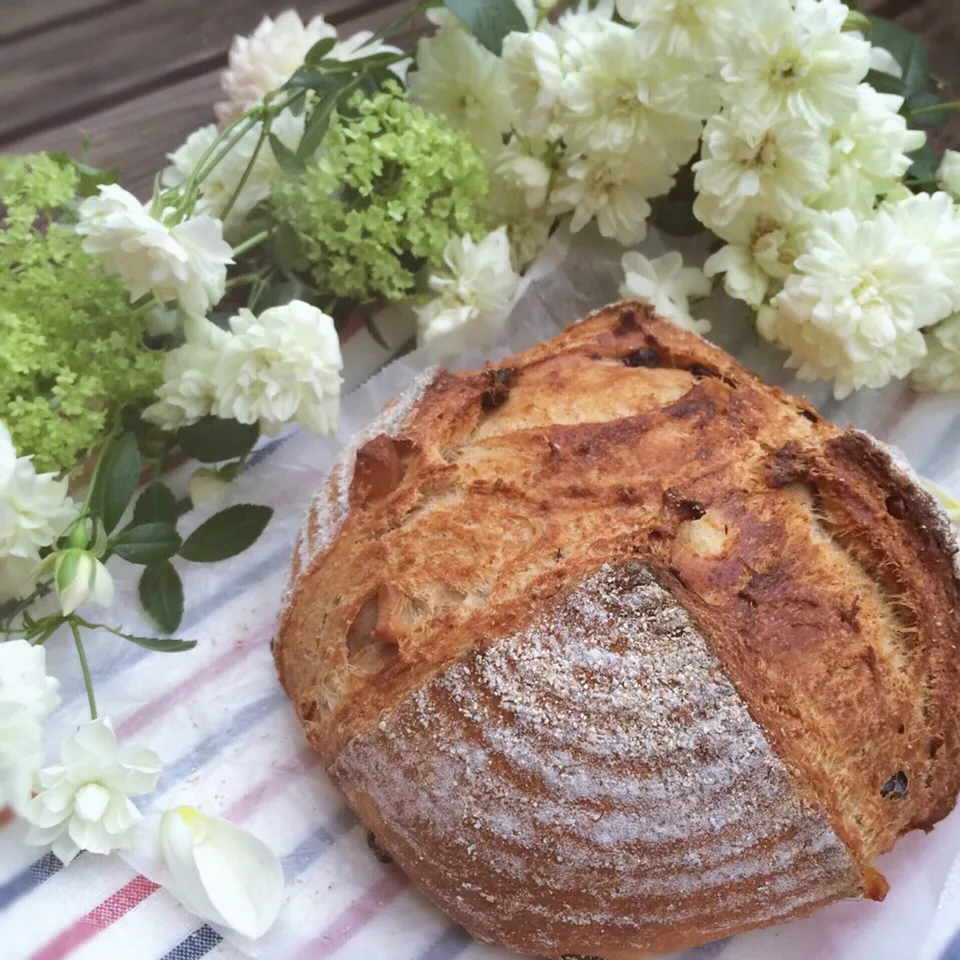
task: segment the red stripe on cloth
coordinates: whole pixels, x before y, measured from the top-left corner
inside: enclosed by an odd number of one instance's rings
[[[298,954],[298,960],[322,960],[334,953],[354,937],[381,910],[387,906],[408,887],[408,882],[399,869],[392,867],[381,879],[345,908],[327,927],[324,932],[305,946]]]
[[[12,808],[8,807],[3,807],[0,811],[0,829],[13,821],[14,817]]]
[[[242,644],[233,646],[195,673],[186,678],[176,686],[150,701],[118,724],[116,730],[118,737],[123,738],[133,736],[159,717],[179,699],[196,691],[197,688],[219,677],[254,650],[265,641],[266,637],[257,637],[249,640]]]
[[[85,916],[61,933],[38,952],[32,956],[31,960],[60,960],[104,930],[137,906],[158,889],[158,885],[139,874],[131,881],[104,901]]]

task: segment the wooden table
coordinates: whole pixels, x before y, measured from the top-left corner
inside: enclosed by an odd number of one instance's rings
[[[84,137],[89,138],[89,162],[100,167],[121,166],[124,185],[142,195],[148,192],[166,154],[176,148],[192,130],[213,119],[212,106],[219,94],[218,73],[224,66],[232,36],[251,32],[262,17],[295,6],[304,19],[321,12],[344,34],[379,26],[407,8],[413,0],[107,0],[4,0],[0,14],[0,151],[65,150],[77,155]],[[889,16],[926,36],[936,72],[949,80],[960,81],[960,2],[956,0],[861,0],[860,9]],[[960,147],[960,126],[955,122],[948,130],[935,133],[936,142]]]

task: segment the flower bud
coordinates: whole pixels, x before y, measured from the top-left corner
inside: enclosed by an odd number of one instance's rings
[[[201,467],[194,471],[188,482],[188,492],[192,503],[196,506],[220,496],[229,485],[229,481],[221,476],[220,472],[211,468]]]
[[[89,552],[75,548],[70,548],[57,555],[55,563],[55,583],[62,610],[65,615],[73,614],[83,603],[92,602],[103,607],[111,607],[114,601],[114,583],[111,575],[104,565]]]

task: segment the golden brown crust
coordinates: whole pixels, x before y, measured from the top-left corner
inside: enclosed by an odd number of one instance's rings
[[[820,878],[802,907],[859,891],[882,897],[885,885],[869,864],[908,829],[930,827],[953,807],[960,786],[955,551],[936,506],[873,440],[825,422],[804,402],[761,383],[723,352],[634,303],[610,307],[496,369],[457,375],[438,372],[406,417],[362,440],[354,468],[346,461],[330,494],[350,507],[324,534],[318,511],[304,539],[324,547],[296,565],[290,601],[280,621],[275,651],[280,676],[312,741],[340,787],[414,879],[447,909],[456,914],[456,859],[429,884],[430,863],[403,857],[403,815],[369,800],[362,787],[378,765],[347,762],[350,756],[396,722],[416,696],[541,620],[552,617],[606,564],[641,561],[689,616],[790,778],[781,803],[822,816],[856,865],[854,884],[841,864]],[[586,941],[562,932],[563,904],[539,922],[526,915],[527,940],[500,924],[496,906],[469,919],[471,930],[532,950],[537,934],[552,940],[551,950],[618,957],[693,943],[737,929],[735,911],[712,917],[706,893],[699,913],[670,925],[668,910],[653,918],[667,938],[638,930],[636,916],[620,938],[591,932]],[[766,922],[759,907],[741,917],[744,926]]]

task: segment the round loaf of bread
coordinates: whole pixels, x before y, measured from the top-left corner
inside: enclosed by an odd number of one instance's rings
[[[418,888],[478,939],[532,954],[634,960],[804,915],[841,897],[883,898],[887,883],[870,865],[906,831],[930,828],[953,808],[960,785],[960,666],[956,545],[946,518],[894,453],[864,434],[825,423],[808,404],[760,382],[720,350],[633,302],[607,308],[534,349],[476,373],[429,372],[344,452],[321,491],[300,539],[274,648],[280,678],[315,749],[344,797]]]

